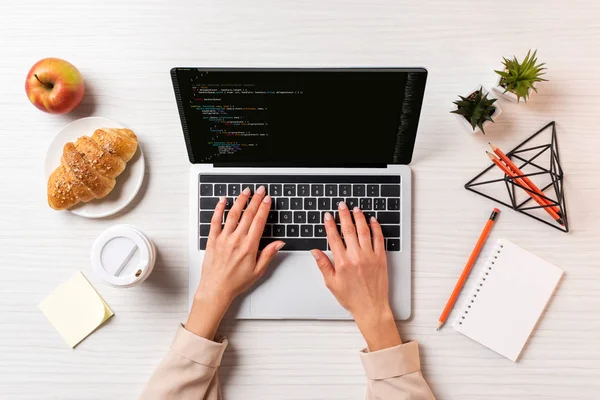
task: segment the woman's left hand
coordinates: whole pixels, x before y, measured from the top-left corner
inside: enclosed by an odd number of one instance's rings
[[[229,212],[224,227],[222,222],[226,204],[224,197],[220,200],[215,209],[211,222],[211,226],[202,268],[201,280],[195,296],[190,315],[186,324],[186,329],[200,336],[213,340],[220,322],[231,303],[237,296],[245,291],[263,275],[270,262],[285,244],[282,240],[269,244],[259,254],[258,247],[271,206],[271,196],[265,196],[266,189],[262,186],[257,189],[248,206],[243,210],[250,196],[250,189],[244,189]]]

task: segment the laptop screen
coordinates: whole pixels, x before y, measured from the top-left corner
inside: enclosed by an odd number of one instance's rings
[[[391,164],[409,164],[412,155],[427,75],[425,69],[226,69],[174,68],[171,72],[182,125],[191,163],[210,163],[221,166],[373,166]]]

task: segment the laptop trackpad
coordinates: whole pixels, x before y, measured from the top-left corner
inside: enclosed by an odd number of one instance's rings
[[[280,252],[273,261],[264,277],[253,291],[250,297],[251,314],[253,318],[309,319],[343,319],[350,318],[349,313],[341,307],[335,298],[325,286],[322,275],[309,252]]]

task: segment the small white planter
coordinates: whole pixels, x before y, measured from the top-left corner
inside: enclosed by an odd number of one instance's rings
[[[451,114],[456,117],[457,121],[464,127],[467,132],[474,134],[481,132],[480,128],[477,125],[474,129],[464,116],[457,114]],[[502,109],[498,106],[497,101],[493,104],[496,109],[495,110],[491,117],[495,122],[502,113]],[[473,93],[478,91],[479,87],[469,91],[465,97],[467,97]],[[483,124],[484,131],[489,124],[494,123],[491,121],[485,121]],[[489,94],[489,91],[485,87],[481,86],[484,94]],[[455,110],[457,109],[456,105],[454,109]],[[487,97],[490,98],[495,98],[493,97]]]
[[[500,85],[501,77],[498,77],[496,84],[492,89],[497,95],[502,97],[512,102],[518,103],[519,102],[516,95],[513,92],[509,91],[504,92],[505,88],[501,86]],[[530,99],[536,92],[536,91],[529,89],[528,94],[528,99]]]

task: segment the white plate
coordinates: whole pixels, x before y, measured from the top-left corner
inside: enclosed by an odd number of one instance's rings
[[[145,162],[142,150],[138,142],[138,150],[128,163],[124,172],[116,178],[116,185],[109,195],[101,199],[96,199],[86,203],[81,202],[68,210],[76,215],[88,218],[102,218],[117,213],[129,204],[135,197],[142,185],[145,171]],[[72,122],[59,131],[51,143],[47,151],[45,163],[46,181],[52,172],[59,166],[64,146],[67,142],[73,142],[81,136],[91,136],[96,129],[108,127],[113,128],[124,128],[120,123],[101,117],[87,117]]]

